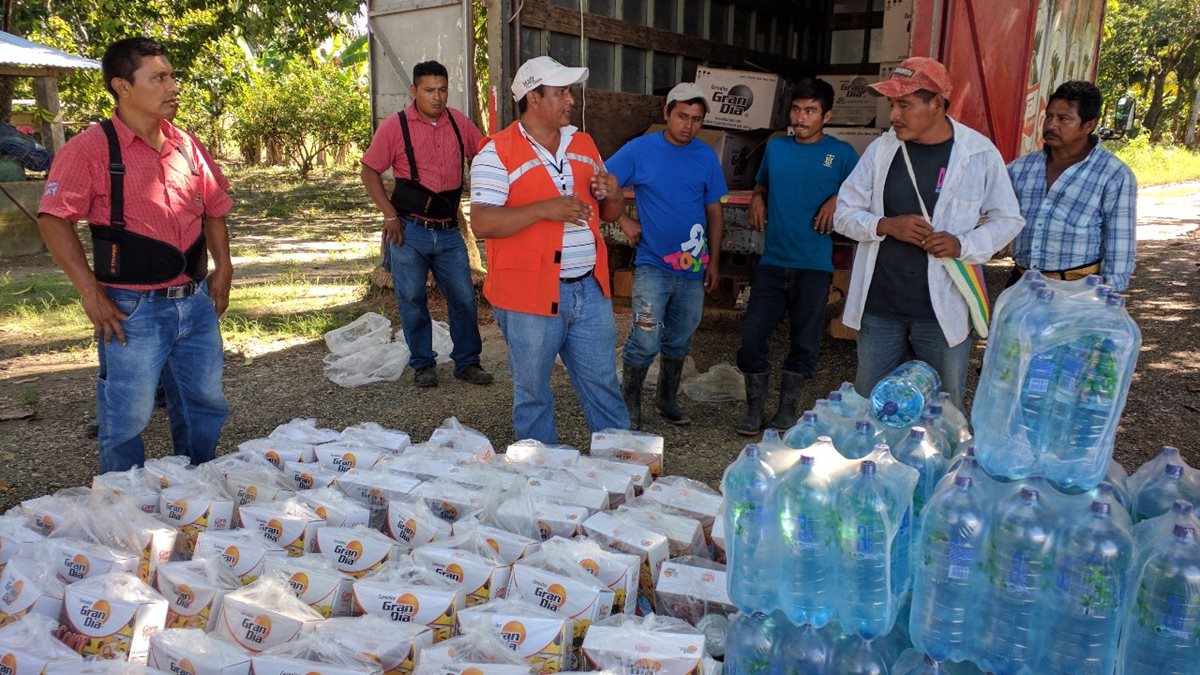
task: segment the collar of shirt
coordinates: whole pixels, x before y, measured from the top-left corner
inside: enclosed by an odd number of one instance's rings
[[[573,134],[579,129],[572,125],[567,125],[559,128],[560,140],[559,145],[553,155],[554,161],[561,165],[565,158],[566,150],[570,143]],[[527,131],[522,123],[518,122],[518,127],[522,135],[534,146],[535,150],[540,149],[545,152],[549,152],[549,150],[536,141]]]
[[[442,114],[436,122],[430,122],[423,117],[416,108],[415,103],[409,105],[405,110],[406,117],[410,122],[414,122],[424,124],[428,126],[436,128],[447,122],[450,111],[448,107],[443,110]]]
[[[129,148],[137,141],[149,147],[142,139],[121,120],[115,110],[111,118],[122,150]],[[164,155],[172,150],[181,143],[181,133],[169,121],[163,119],[158,122],[166,140],[159,154]]]

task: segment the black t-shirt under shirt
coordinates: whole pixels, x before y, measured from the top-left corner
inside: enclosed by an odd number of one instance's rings
[[[865,312],[915,319],[935,319],[928,286],[928,254],[920,247],[889,236],[881,240],[865,307]],[[907,142],[907,148],[924,202],[931,216],[935,208],[945,176],[953,144],[953,137],[943,142],[930,145]],[[898,149],[885,179],[883,201],[885,217],[913,214],[921,215],[921,207],[905,164],[903,152]]]

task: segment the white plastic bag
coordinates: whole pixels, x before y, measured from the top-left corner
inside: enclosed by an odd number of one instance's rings
[[[324,337],[328,348],[335,355],[343,356],[360,351],[367,347],[385,344],[390,341],[391,324],[387,318],[377,313],[368,312],[346,325],[326,333]]]
[[[454,347],[447,322],[433,320],[432,323],[432,348],[436,355],[436,363],[441,364],[452,362],[450,355]],[[396,339],[401,340],[403,337],[398,335]]]
[[[343,356],[331,354],[325,357],[324,376],[340,386],[350,388],[376,382],[399,380],[408,362],[410,354],[406,344],[402,341],[371,345],[354,353]]]
[[[730,364],[722,362],[715,365],[706,372],[695,377],[684,380],[682,386],[683,393],[694,401],[703,402],[746,401],[746,395],[744,381],[742,374],[737,368]]]

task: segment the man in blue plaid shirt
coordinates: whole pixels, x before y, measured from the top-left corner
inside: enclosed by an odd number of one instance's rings
[[[1008,284],[1013,284],[1027,268],[1037,270],[1053,278],[1072,280],[1092,274],[1101,274],[1106,284],[1121,292],[1126,290],[1135,265],[1136,179],[1128,166],[1100,145],[1095,132],[1102,105],[1102,95],[1095,85],[1082,81],[1068,81],[1059,86],[1049,98],[1043,126],[1044,149],[1014,160],[1008,168],[1026,225],[1012,244],[1012,254],[1017,266]]]

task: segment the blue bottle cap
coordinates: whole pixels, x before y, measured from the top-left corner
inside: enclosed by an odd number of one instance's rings
[[[818,417],[816,413],[811,411],[803,413],[802,419],[803,423],[814,423],[817,421]]]
[[[943,407],[939,404],[931,404],[928,408],[928,412],[930,415],[935,417],[943,414]]]
[[[1176,478],[1182,477],[1184,475],[1184,471],[1183,467],[1175,464],[1167,464],[1165,468],[1164,473],[1173,477]]]
[[[1091,287],[1095,287],[1099,285],[1102,280],[1101,276],[1093,274],[1088,274],[1084,279],[1086,286]]]
[[[1091,511],[1098,514],[1108,515],[1110,511],[1110,504],[1106,502],[1097,500],[1092,502]]]
[[[1180,523],[1175,525],[1173,532],[1176,537],[1191,539],[1195,537],[1195,531],[1193,527],[1186,526]]]
[[[1160,455],[1179,455],[1180,453],[1179,449],[1173,446],[1163,445],[1160,450]]]
[[[843,397],[840,391],[835,390],[831,392],[827,395],[828,400],[832,402],[839,402],[843,401]]]
[[[1035,281],[1040,279],[1041,275],[1037,270],[1028,269],[1030,270],[1026,270],[1022,277],[1026,281],[1030,282]]]
[[[1110,286],[1102,284],[1095,287],[1094,292],[1097,298],[1103,300],[1107,298],[1107,296],[1114,292],[1114,289]]]
[[[1114,491],[1114,487],[1110,483],[1106,482],[1101,482],[1096,487],[1097,491],[1102,495],[1107,496],[1112,495]]]
[[[1053,299],[1055,295],[1054,291],[1048,288],[1039,288],[1037,291],[1037,297],[1039,301],[1047,302]]]
[[[1038,501],[1040,497],[1038,490],[1026,487],[1021,489],[1021,499],[1028,501]]]
[[[750,444],[744,447],[743,453],[745,457],[756,458],[760,456],[760,452],[759,447],[755,444]]]
[[[1125,297],[1119,293],[1114,292],[1107,295],[1106,302],[1109,307],[1123,307],[1125,304]]]
[[[889,401],[884,404],[882,411],[884,415],[890,416],[895,414],[898,410],[898,404],[893,401]]]
[[[871,460],[864,460],[860,466],[860,473],[864,475],[874,475],[876,472],[876,463]]]
[[[960,475],[955,477],[955,485],[961,487],[971,487],[973,483],[973,479],[969,476],[964,475]]]
[[[1174,502],[1172,506],[1172,510],[1176,515],[1183,516],[1189,515],[1193,512],[1194,508],[1193,504],[1191,502],[1181,499]]]
[[[810,455],[801,455],[799,459],[799,464],[806,465],[813,465],[815,462],[815,458]]]

